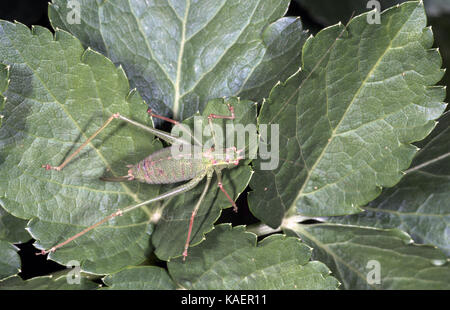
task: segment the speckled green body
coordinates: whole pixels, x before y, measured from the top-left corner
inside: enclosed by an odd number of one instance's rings
[[[150,184],[166,184],[179,182],[192,179],[203,172],[208,164],[210,164],[210,160],[203,157],[201,153],[195,156],[195,153],[190,153],[172,156],[172,147],[166,147],[150,155],[129,169],[129,176],[138,181]]]
[[[139,162],[138,164],[129,166],[128,179],[150,184],[169,184],[194,179],[197,177],[203,177],[208,170],[215,169],[231,169],[236,167],[239,163],[240,158],[235,148],[225,149],[223,153],[215,152],[211,149],[207,150],[198,150],[193,145],[191,148],[194,152],[183,152],[173,155],[173,151],[172,147],[167,147],[155,152]]]

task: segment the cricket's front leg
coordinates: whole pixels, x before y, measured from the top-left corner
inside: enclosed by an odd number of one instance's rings
[[[228,108],[230,112],[230,115],[220,115],[211,113],[208,117],[208,121],[211,133],[212,136],[214,141],[215,147],[219,146],[218,145],[215,134],[212,122],[212,119],[225,119],[234,120],[235,118],[235,116],[234,107],[229,104],[227,104]]]
[[[230,110],[230,115],[219,115],[211,113],[208,117],[208,119],[228,119],[232,120],[235,119],[234,107],[229,104],[227,104],[228,106],[229,112]]]

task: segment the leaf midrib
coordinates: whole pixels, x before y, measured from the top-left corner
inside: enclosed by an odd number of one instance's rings
[[[174,119],[178,120],[180,115],[180,93],[181,75],[182,63],[184,51],[184,46],[186,42],[186,26],[189,13],[190,5],[190,0],[187,0],[186,4],[184,17],[182,21],[182,31],[181,35],[180,48],[177,59],[177,71],[176,78],[174,86],[174,91],[175,93],[174,98],[173,111]]]

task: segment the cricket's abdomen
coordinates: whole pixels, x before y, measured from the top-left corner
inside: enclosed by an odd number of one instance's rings
[[[137,164],[131,167],[129,171],[129,176],[138,181],[150,184],[165,184],[176,183],[182,181],[189,180],[193,178],[203,171],[204,169],[201,158],[196,159],[190,154],[182,156],[173,156],[171,152],[171,146],[160,150],[152,154],[141,161]]]

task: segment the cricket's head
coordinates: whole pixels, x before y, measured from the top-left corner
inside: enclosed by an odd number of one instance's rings
[[[244,159],[244,149],[239,150],[235,147],[232,147],[221,150],[215,150],[211,149],[205,153],[206,157],[209,159],[213,166],[217,166],[219,168],[226,168],[230,169],[235,167],[239,164],[240,160]]]

